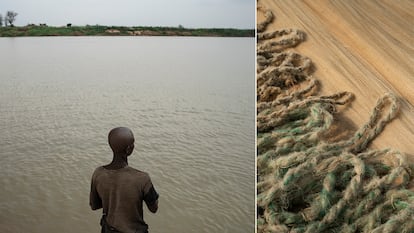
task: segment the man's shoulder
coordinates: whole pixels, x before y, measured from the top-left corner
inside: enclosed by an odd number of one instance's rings
[[[116,174],[120,175],[121,176],[126,176],[131,178],[133,177],[138,178],[141,180],[150,180],[150,177],[148,173],[129,166],[120,169],[114,170],[109,170],[104,167],[105,166],[101,166],[96,168],[93,174],[93,178],[96,178],[102,175],[107,176],[112,176]]]
[[[129,166],[127,167],[127,171],[134,174],[134,175],[144,177],[148,177],[149,179],[149,175],[148,173],[137,169]]]
[[[94,170],[93,175],[94,176],[104,171],[105,170],[103,166],[100,166],[98,167]]]

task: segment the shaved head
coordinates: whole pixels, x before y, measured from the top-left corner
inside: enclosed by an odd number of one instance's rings
[[[129,128],[123,127],[118,127],[111,130],[108,135],[108,142],[110,146],[114,153],[118,154],[119,153],[125,153],[129,156],[131,154],[134,148],[134,136],[132,132]]]

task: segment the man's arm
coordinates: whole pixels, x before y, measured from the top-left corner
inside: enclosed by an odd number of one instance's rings
[[[156,213],[158,209],[158,198],[154,203],[149,205],[147,202],[147,206],[148,208],[152,213]]]
[[[148,192],[144,193],[144,200],[148,208],[152,213],[156,213],[158,209],[158,201],[159,195],[154,188],[151,181],[149,181],[146,186],[150,188],[149,189],[147,188]]]
[[[102,208],[102,201],[96,189],[96,187],[93,177],[92,180],[91,184],[90,199],[90,206],[92,210],[96,210]]]

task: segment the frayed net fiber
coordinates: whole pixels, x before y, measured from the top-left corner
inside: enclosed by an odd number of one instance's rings
[[[357,232],[414,233],[414,193],[406,188],[413,175],[413,168],[407,161],[405,155],[392,149],[374,150],[367,150],[368,145],[398,113],[398,101],[394,94],[386,94],[378,100],[367,123],[360,127],[351,137],[339,140],[329,141],[323,139],[332,126],[338,105],[347,105],[353,98],[353,94],[348,92],[337,93],[329,96],[317,96],[318,82],[311,76],[312,66],[311,60],[290,50],[305,39],[305,34],[299,30],[287,29],[267,32],[265,27],[273,21],[272,11],[264,10],[265,20],[257,25],[257,135],[257,203],[258,207],[257,228],[259,233],[275,232],[280,233]]]

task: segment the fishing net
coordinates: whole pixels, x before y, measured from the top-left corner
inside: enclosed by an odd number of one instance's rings
[[[354,98],[351,92],[342,92],[327,96],[318,95],[318,83],[312,76],[312,64],[310,59],[292,51],[293,47],[305,40],[305,33],[295,29],[288,29],[266,32],[266,28],[274,19],[271,11],[257,8],[264,11],[265,20],[257,24],[257,177],[257,229],[259,233],[278,232],[305,232],[309,233],[322,232],[386,232],[392,233],[399,232],[414,233],[414,192],[405,188],[413,176],[413,167],[408,163],[404,154],[392,149],[372,150],[367,149],[368,145],[398,113],[398,101],[394,94],[386,94],[378,100],[369,120],[350,137],[334,141],[325,138],[339,113],[338,107],[342,105],[346,106]]]

